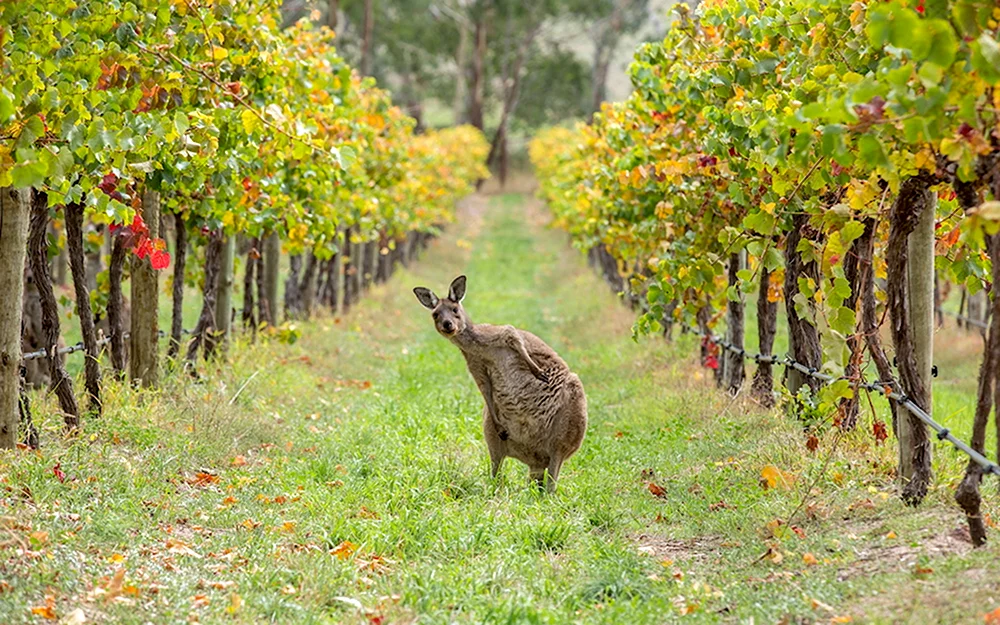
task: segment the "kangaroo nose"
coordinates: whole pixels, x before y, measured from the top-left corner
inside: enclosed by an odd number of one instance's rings
[[[451,332],[454,328],[454,324],[450,321],[445,321],[443,324],[443,329],[447,332]]]

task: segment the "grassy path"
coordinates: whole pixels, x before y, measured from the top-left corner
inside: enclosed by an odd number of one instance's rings
[[[945,476],[920,511],[905,510],[892,494],[891,453],[862,432],[839,439],[831,431],[811,453],[799,426],[786,417],[720,395],[694,362],[695,344],[685,336],[674,345],[629,339],[631,318],[559,234],[545,229],[545,216],[538,204],[519,195],[469,199],[461,219],[410,271],[402,271],[347,316],[305,324],[298,344],[234,345],[229,359],[198,384],[177,377],[155,397],[117,388],[109,393],[107,415],[75,442],[60,442],[56,417],[45,420],[44,453],[0,456],[0,623],[41,622],[49,615],[83,622],[472,623],[854,622],[977,623],[1000,604],[996,543],[973,554],[961,537],[962,520],[950,503],[954,476]],[[501,481],[491,481],[480,428],[481,400],[457,350],[440,337],[409,289],[420,284],[443,292],[459,272],[470,277],[466,308],[475,320],[519,325],[546,339],[580,375],[588,392],[591,424],[583,448],[565,466],[555,497],[528,488],[526,467],[508,460]],[[761,470],[771,464],[786,473],[788,487],[761,488]]]

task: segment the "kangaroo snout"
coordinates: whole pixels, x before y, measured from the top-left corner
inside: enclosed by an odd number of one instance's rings
[[[442,323],[442,327],[445,333],[450,334],[453,332],[455,327],[452,321],[446,320]]]

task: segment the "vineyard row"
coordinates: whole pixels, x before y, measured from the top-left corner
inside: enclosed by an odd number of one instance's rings
[[[931,482],[931,441],[925,424],[914,412],[899,409],[902,396],[929,417],[936,282],[961,283],[974,297],[1000,280],[1000,200],[1000,8],[981,0],[931,0],[878,2],[799,0],[715,0],[703,2],[695,14],[679,4],[674,25],[663,42],[641,45],[630,68],[634,91],[626,101],[605,106],[590,125],[552,129],[537,136],[529,149],[545,197],[557,219],[614,287],[642,311],[635,332],[655,332],[679,320],[697,326],[705,336],[724,319],[728,348],[723,354],[708,341],[702,360],[717,370],[721,386],[736,394],[746,378],[743,355],[746,295],[755,291],[760,351],[771,354],[782,302],[789,329],[789,357],[805,369],[837,380],[828,385],[796,368],[787,369],[785,384],[793,398],[814,403],[844,430],[856,427],[866,364],[874,364],[876,380],[891,381],[899,396],[890,403],[899,452],[901,495],[912,506],[921,503]],[[994,388],[1000,354],[999,297],[993,299],[970,448],[985,457],[985,432],[995,403]],[[984,467],[971,460],[955,498],[965,511],[976,544],[986,541],[979,490]],[[750,386],[751,395],[766,406],[774,403],[773,363],[761,360]],[[882,343],[882,321],[887,320],[893,356]]]

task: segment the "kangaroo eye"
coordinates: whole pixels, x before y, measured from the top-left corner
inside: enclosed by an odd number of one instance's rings
[[[453,313],[457,314],[458,312],[458,308],[456,307],[452,309]]]
[[[435,311],[434,313],[433,311],[432,318],[434,319],[438,319],[440,315],[441,314],[437,311]]]

